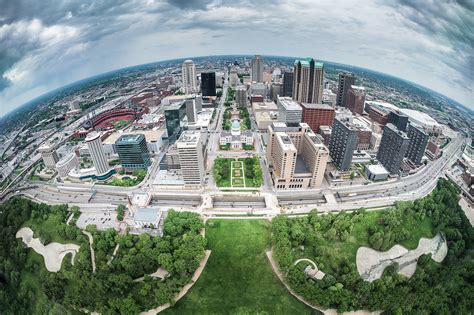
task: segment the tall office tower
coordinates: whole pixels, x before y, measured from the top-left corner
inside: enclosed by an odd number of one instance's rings
[[[202,112],[202,108],[203,100],[201,95],[197,95],[194,99],[196,111],[198,113]]]
[[[182,69],[182,80],[184,92],[186,94],[190,94],[195,93],[197,92],[196,75],[196,68],[194,62],[191,60],[186,60],[183,62]]]
[[[278,97],[279,95],[280,97],[283,93],[283,85],[280,83],[272,83],[270,89],[270,97],[272,101],[276,102]]]
[[[358,140],[357,132],[357,128],[352,124],[348,118],[335,118],[333,123],[331,136],[329,148],[330,155],[332,159],[335,166],[341,171],[345,171],[349,170],[352,162],[353,153],[357,146]]]
[[[142,169],[146,170],[151,164],[150,157],[145,138],[144,134],[125,134],[120,137],[115,143],[116,149],[119,156],[120,162],[125,171],[133,171],[137,170]]]
[[[346,102],[347,92],[350,87],[355,84],[355,77],[352,73],[348,72],[342,72],[338,74],[340,75],[339,76],[338,92],[337,95],[336,106],[343,107],[347,107]]]
[[[202,137],[200,131],[194,130],[195,131],[185,130],[181,135],[176,144],[178,152],[180,166],[185,185],[201,185],[203,182],[205,171],[204,165],[205,161],[202,142]]]
[[[399,130],[392,124],[387,124],[384,128],[381,141],[377,155],[378,160],[385,168],[390,174],[398,174],[400,168],[404,157],[408,148],[409,143],[409,139],[405,132]]]
[[[313,132],[306,123],[302,123],[297,127],[290,127],[285,124],[277,121],[268,127],[269,136],[267,148],[267,158],[270,165],[272,180],[276,189],[320,188],[324,175],[329,155],[327,148],[323,143],[322,139]]]
[[[41,153],[42,158],[45,166],[50,169],[55,169],[56,164],[59,160],[58,156],[56,152],[51,145],[45,144],[38,148],[38,152]]]
[[[408,116],[407,116],[400,112],[396,111],[391,111],[388,115],[388,120],[387,122],[392,124],[397,127],[397,129],[405,132],[407,127],[408,121]]]
[[[302,119],[302,109],[299,103],[295,101],[289,97],[277,97],[278,115],[278,120],[284,123],[288,126],[297,126],[301,123]]]
[[[283,77],[283,94],[282,96],[288,97],[292,97],[293,95],[293,80],[294,76],[293,72],[284,72]]]
[[[181,101],[183,102],[179,102],[171,104],[165,109],[165,115],[167,134],[169,141],[172,142],[176,140],[180,135],[184,124],[183,120],[186,115],[186,101]]]
[[[241,85],[236,88],[236,94],[235,92],[236,98],[236,103],[238,107],[243,107],[247,106],[247,90],[245,85]]]
[[[94,166],[96,170],[96,175],[102,175],[108,173],[110,169],[103,147],[102,141],[98,132],[93,131],[88,134],[85,139],[85,143],[86,143]]]
[[[252,71],[251,75],[252,81],[259,82],[263,82],[263,68],[264,68],[263,64],[263,60],[260,55],[255,55],[254,59],[252,59],[251,66]]]
[[[201,92],[202,96],[216,96],[216,76],[215,72],[202,72],[201,75]]]
[[[234,68],[233,67],[230,71],[229,78],[229,84],[231,87],[235,87],[240,84],[240,78],[238,76],[237,70]]]
[[[429,138],[429,136],[422,127],[413,124],[409,124],[407,134],[408,138],[410,139],[407,151],[405,156],[416,165],[421,164],[421,160],[423,156],[427,146]]]
[[[195,99],[188,99],[184,102],[186,103],[185,108],[186,106],[186,114],[188,123],[195,123],[197,120],[197,110],[196,106]]]
[[[323,86],[324,82],[324,65],[320,62],[316,62],[312,57],[294,61],[293,95],[293,99],[300,102],[309,103],[321,103],[322,99]]]
[[[364,110],[365,97],[366,95],[365,88],[360,86],[350,85],[352,86],[348,89],[346,97],[347,97],[346,104],[347,102],[347,107],[352,113],[357,114],[355,113],[362,115]]]
[[[318,132],[320,126],[332,126],[335,115],[335,109],[329,105],[325,104],[319,104],[301,103],[302,110],[302,122],[306,123],[310,126],[313,131]]]

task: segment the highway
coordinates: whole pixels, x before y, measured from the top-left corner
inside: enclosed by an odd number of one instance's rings
[[[251,209],[257,209],[264,214],[275,215],[279,213],[282,207],[286,213],[306,213],[316,207],[322,211],[346,210],[362,207],[373,207],[393,204],[395,201],[412,200],[426,196],[436,185],[437,179],[445,174],[445,170],[454,163],[461,150],[462,138],[457,138],[446,147],[443,156],[439,159],[430,163],[416,174],[405,177],[395,181],[347,187],[326,188],[322,190],[279,192],[276,199],[273,191],[261,191],[256,193],[232,192],[227,192],[209,188],[193,191],[178,190],[174,191],[150,191],[153,198],[151,204],[158,207],[166,207],[210,213],[217,211],[230,211],[230,213],[246,213]],[[35,187],[24,189],[21,193],[38,201],[55,204],[62,203],[89,205],[102,205],[106,204],[115,205],[128,202],[127,197],[134,192],[143,192],[143,188],[131,187],[121,187],[94,185],[97,192],[93,193],[93,185],[79,184],[61,184],[57,186],[45,183],[35,183]],[[211,206],[204,209],[203,198],[211,198]],[[334,195],[333,202],[326,202],[326,195]],[[269,202],[272,198],[278,201]]]

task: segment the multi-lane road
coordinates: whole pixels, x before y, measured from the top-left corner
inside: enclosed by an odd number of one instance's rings
[[[288,213],[305,213],[316,207],[322,211],[346,210],[364,207],[373,207],[393,204],[395,201],[412,200],[425,196],[434,188],[439,177],[444,176],[445,170],[454,163],[461,150],[462,138],[456,138],[445,149],[442,157],[436,161],[431,162],[417,173],[394,181],[346,187],[327,188],[322,190],[317,190],[282,192],[277,193],[268,190],[257,192],[226,192],[215,189],[203,189],[195,191],[159,191],[149,190],[153,198],[151,204],[155,206],[170,207],[200,211],[205,214],[220,213],[247,213],[252,209],[261,214],[274,215],[279,213],[283,210]],[[126,188],[100,185],[68,184],[55,185],[49,184],[35,184],[35,187],[25,188],[21,193],[36,200],[53,204],[64,203],[79,205],[116,205],[120,203],[126,204],[134,192],[143,192],[143,188],[131,187]],[[211,201],[206,205],[204,199]]]

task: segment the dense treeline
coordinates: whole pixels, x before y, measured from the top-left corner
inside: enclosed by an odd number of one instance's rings
[[[176,293],[188,282],[204,256],[205,240],[199,233],[204,226],[198,214],[170,211],[165,223],[165,237],[152,237],[146,234],[138,235],[118,235],[115,230],[98,231],[94,226],[88,226],[87,230],[93,235],[97,271],[93,274],[88,239],[78,228],[64,224],[58,226],[54,233],[53,241],[60,239],[72,240],[81,246],[72,266],[70,255],[65,256],[60,273],[53,273],[46,271],[42,258],[31,249],[26,249],[21,240],[14,237],[20,226],[33,224],[32,228],[41,221],[50,223],[51,217],[65,219],[68,213],[66,206],[50,206],[39,204],[23,199],[16,199],[0,206],[0,304],[2,314],[66,313],[82,309],[94,310],[104,314],[118,313],[125,314],[134,314],[172,301]],[[156,271],[159,266],[166,269],[171,275],[164,280],[154,279],[146,275]],[[112,260],[112,253],[118,243],[120,248]],[[143,282],[133,280],[144,276]]]
[[[458,191],[449,181],[440,178],[436,189],[428,196],[414,202],[404,202],[389,210],[380,213],[380,217],[368,225],[371,213],[363,211],[333,215],[318,215],[315,210],[308,217],[291,219],[283,216],[276,217],[272,223],[272,238],[274,255],[286,277],[288,284],[308,301],[326,308],[336,308],[340,311],[363,309],[374,310],[383,310],[389,313],[404,314],[469,314],[474,308],[474,230],[458,204]],[[429,255],[420,256],[415,274],[409,279],[396,273],[396,266],[387,268],[382,278],[370,283],[362,280],[356,269],[354,252],[345,256],[338,252],[341,248],[347,251],[351,250],[350,245],[339,247],[339,244],[351,244],[357,238],[358,246],[367,245],[379,250],[386,250],[398,242],[411,244],[415,248],[419,238],[417,233],[429,222],[429,237],[439,232],[444,234],[448,243],[448,254],[444,261],[439,264],[433,261]],[[326,274],[322,281],[309,280],[299,266],[293,266],[294,260],[303,256],[313,259]],[[323,257],[331,254],[340,260],[328,260]],[[416,242],[409,242],[415,237],[411,234],[416,234]],[[338,244],[331,249],[330,244]],[[304,255],[300,252],[304,247]]]

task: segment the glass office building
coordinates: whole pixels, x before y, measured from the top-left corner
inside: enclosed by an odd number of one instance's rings
[[[125,134],[120,137],[115,143],[116,149],[118,153],[121,165],[127,171],[133,171],[141,169],[147,169],[151,164],[149,153],[146,142],[144,134]]]

